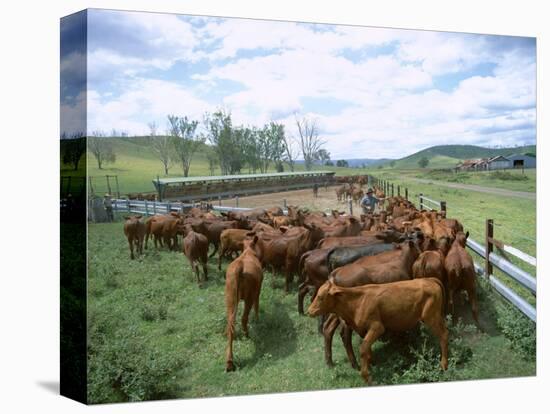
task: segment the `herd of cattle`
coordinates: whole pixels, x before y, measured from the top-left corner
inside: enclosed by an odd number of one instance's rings
[[[289,206],[286,215],[280,207],[216,214],[195,207],[186,212],[152,216],[144,220],[138,215],[125,218],[124,231],[130,245],[130,256],[134,259],[134,245],[140,255],[151,237],[156,246],[183,251],[190,263],[200,286],[201,282],[199,263],[202,267],[205,281],[208,277],[207,263],[209,248],[214,245],[210,257],[218,253],[218,266],[220,270],[224,258],[231,260],[225,272],[225,295],[227,319],[226,371],[235,370],[232,345],[239,301],[245,301],[241,323],[244,334],[248,337],[248,317],[253,307],[257,319],[264,268],[283,273],[285,278],[285,292],[289,291],[294,275],[299,275],[298,311],[304,314],[304,298],[309,293],[313,297],[307,312],[310,316],[319,316],[319,329],[324,336],[326,364],[332,365],[332,339],[337,328],[341,325],[341,337],[351,365],[360,370],[365,381],[370,383],[368,367],[371,356],[371,346],[384,332],[410,330],[421,320],[439,340],[441,352],[440,368],[447,369],[448,335],[445,320],[446,313],[454,314],[455,293],[466,290],[475,323],[479,326],[476,296],[476,278],[472,259],[465,248],[467,236],[458,220],[445,217],[444,212],[417,210],[412,203],[401,197],[389,197],[377,213],[362,214],[359,218],[334,211],[330,214]],[[364,338],[360,349],[361,365],[357,363],[352,346],[352,331]],[[182,237],[181,246],[178,242],[178,234]]]

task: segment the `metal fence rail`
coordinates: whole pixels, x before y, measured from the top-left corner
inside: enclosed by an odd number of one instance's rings
[[[530,319],[531,320],[536,323],[536,309],[530,304],[522,298],[515,292],[510,288],[501,282],[497,277],[493,275],[487,276],[484,271],[483,268],[476,263],[474,263],[475,268],[476,272],[479,276],[487,277],[489,283],[496,291]]]
[[[113,211],[145,215],[166,214],[170,212],[178,212],[195,207],[200,207],[202,203],[164,202],[142,200],[112,199]],[[248,211],[252,208],[237,207],[214,205],[209,205],[212,210],[221,212],[234,211]]]
[[[470,238],[467,239],[467,246],[475,253],[485,260],[485,269],[474,262],[477,274],[486,278],[491,286],[504,298],[508,301],[531,320],[536,323],[536,308],[525,300],[493,274],[493,265],[505,274],[525,288],[531,293],[536,296],[536,289],[537,285],[535,277],[518,267],[502,256],[508,253],[529,264],[536,267],[536,258],[512,246],[507,245],[493,238],[492,230],[493,226],[493,220],[488,219],[486,222],[486,238],[485,245],[481,244]],[[447,205],[445,201],[439,201],[431,199],[420,193],[419,196],[419,209],[430,209],[436,207],[441,211],[447,213]],[[370,176],[369,179],[376,184],[381,184],[384,189],[394,188],[393,183]],[[502,255],[498,255],[492,251],[495,245]]]
[[[533,257],[511,246],[507,246],[492,238],[492,231],[486,235],[486,241],[485,245],[481,244],[469,237],[466,242],[468,247],[475,253],[486,260],[485,270],[475,262],[476,273],[487,278],[491,286],[503,297],[534,322],[536,322],[536,309],[512,289],[506,285],[492,273],[492,265],[527,289],[536,296],[536,289],[537,285],[536,280],[533,276],[499,255],[492,251],[492,246],[498,242],[503,251],[508,252],[534,266],[536,266],[536,258]],[[447,206],[444,201],[437,202],[420,194],[419,199],[420,209],[424,206],[423,202],[427,201],[435,205]],[[493,221],[488,219],[486,229],[492,229]]]

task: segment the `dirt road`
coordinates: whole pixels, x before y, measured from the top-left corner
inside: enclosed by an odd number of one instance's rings
[[[469,184],[451,183],[442,181],[408,177],[407,179],[413,180],[419,182],[426,184],[432,184],[451,188],[475,191],[480,192],[497,195],[508,197],[513,197],[529,199],[536,200],[536,192],[530,192],[514,191],[510,190],[491,187],[487,187]]]

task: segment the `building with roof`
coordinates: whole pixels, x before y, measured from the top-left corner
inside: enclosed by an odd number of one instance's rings
[[[525,154],[515,154],[506,157],[510,162],[510,168],[536,168],[536,157],[531,155]]]
[[[488,170],[499,170],[511,168],[510,166],[511,164],[509,159],[503,156],[499,155],[489,159],[486,162],[483,169]]]
[[[171,200],[188,201],[211,200],[241,196],[310,188],[316,185],[329,185],[333,183],[335,172],[331,171],[305,171],[301,172],[291,172],[260,174],[251,174],[216,176],[181,177],[173,178],[158,178],[153,181],[159,200]]]

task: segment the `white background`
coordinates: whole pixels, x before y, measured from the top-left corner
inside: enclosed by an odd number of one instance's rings
[[[0,149],[1,186],[0,269],[0,411],[5,412],[80,412],[86,409],[96,412],[132,412],[233,411],[280,412],[286,410],[313,412],[361,411],[471,413],[484,411],[501,413],[548,412],[544,404],[549,391],[548,334],[542,335],[549,316],[544,301],[548,296],[548,238],[542,230],[550,228],[546,217],[548,193],[541,184],[548,155],[545,133],[548,129],[548,104],[544,101],[548,95],[549,25],[543,1],[412,1],[328,1],[280,0],[247,2],[243,0],[219,1],[120,0],[100,1],[60,0],[53,2],[20,1],[4,2],[1,12],[0,85],[1,108]],[[87,7],[97,7],[303,21],[530,36],[537,36],[538,70],[538,152],[538,298],[538,349],[537,378],[473,381],[459,383],[385,387],[355,390],[172,401],[97,406],[89,408],[57,395],[59,376],[59,286],[58,176],[59,172],[59,18]]]

